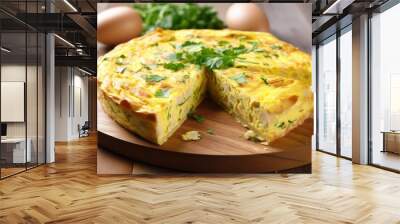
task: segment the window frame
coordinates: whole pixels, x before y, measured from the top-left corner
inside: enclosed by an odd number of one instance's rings
[[[323,43],[327,43],[331,41],[336,41],[336,62],[335,60],[336,66],[336,149],[335,153],[330,152],[326,150],[320,148],[319,139],[319,132],[320,128],[318,122],[316,121],[316,134],[315,132],[316,138],[316,151],[325,153],[348,160],[352,160],[352,158],[342,155],[341,150],[341,126],[340,111],[341,113],[340,106],[341,101],[340,92],[341,70],[340,59],[341,61],[340,52],[340,37],[346,33],[352,31],[352,22],[339,29],[334,33],[326,38],[320,41],[316,45],[316,51],[315,55],[316,67],[315,71],[316,73],[316,95],[315,93],[316,101],[316,117],[318,120],[319,110],[319,87],[320,81],[319,66],[319,52],[318,50],[322,42]]]

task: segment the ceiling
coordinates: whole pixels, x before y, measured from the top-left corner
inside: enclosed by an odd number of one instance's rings
[[[2,42],[4,47],[8,43],[7,47],[13,49],[14,54],[26,54],[25,50],[25,38],[21,38],[22,33],[28,30],[43,32],[53,32],[62,38],[55,38],[56,52],[56,61],[63,65],[72,62],[76,63],[77,66],[84,65],[90,70],[95,71],[96,57],[96,41],[97,3],[104,2],[133,2],[130,0],[47,0],[47,6],[45,0],[0,0],[0,23],[2,32],[7,33],[7,35],[3,35],[4,40]],[[389,0],[286,0],[270,0],[266,2],[283,2],[312,3],[313,43],[315,43],[335,32],[338,21],[351,21],[352,16],[356,16],[361,13],[379,6]],[[28,55],[36,49],[35,43],[29,44],[27,49]],[[75,46],[73,47],[61,39],[63,39]],[[94,64],[89,69],[89,64]],[[30,42],[30,36],[27,41]]]
[[[313,33],[312,32],[313,40],[313,44],[319,43],[319,42],[335,33],[337,29],[341,29],[350,24],[351,24],[353,17],[356,17],[365,12],[371,11],[385,3],[389,0],[309,0],[313,5],[313,15],[312,19]]]
[[[96,46],[97,0],[0,0],[0,21],[2,33],[2,45],[12,50],[7,56],[11,59],[24,58],[26,54],[30,58],[35,55],[37,49],[35,44],[30,42],[34,35],[27,34],[27,38],[28,44],[25,43],[25,31],[30,32],[39,33],[48,32],[57,34],[55,42],[56,65],[69,65],[82,67],[95,73],[96,59]],[[27,46],[27,52],[25,52],[25,46]]]

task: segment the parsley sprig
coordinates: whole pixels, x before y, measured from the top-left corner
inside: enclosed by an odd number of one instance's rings
[[[186,66],[182,63],[171,63],[173,62],[164,64],[164,68],[175,71],[177,71],[185,67]]]
[[[145,33],[159,27],[166,29],[178,30],[179,29],[221,29],[225,27],[224,23],[219,19],[215,10],[209,6],[203,6],[191,3],[181,4],[155,3],[148,3],[146,4],[134,4],[133,7],[140,15],[143,21],[143,32]]]
[[[260,78],[264,83],[265,85],[269,85],[269,83],[268,79],[264,77],[260,77]]]
[[[165,68],[170,69],[176,71],[182,69],[186,63],[192,64],[212,70],[215,69],[225,69],[234,66],[234,62],[237,57],[242,54],[249,52],[251,50],[242,45],[237,47],[223,48],[225,47],[215,49],[202,46],[195,42],[187,41],[180,46],[189,46],[193,45],[200,46],[197,50],[193,51],[193,50],[189,51],[184,49],[180,52],[172,54],[167,57],[175,62],[181,62],[179,63],[169,63],[164,65]]]
[[[199,123],[205,122],[204,121],[205,119],[202,115],[194,113],[195,112],[190,112],[189,114],[188,112],[188,117],[194,120]]]
[[[154,96],[157,98],[169,98],[167,97],[171,94],[170,93],[169,89],[159,89],[155,92]]]

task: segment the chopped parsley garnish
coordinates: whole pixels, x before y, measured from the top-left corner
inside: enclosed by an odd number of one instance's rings
[[[169,89],[158,89],[155,93],[155,95],[154,96],[158,98],[167,98],[170,94]]]
[[[224,69],[235,66],[234,65],[234,57],[232,57],[228,55],[224,55],[220,56],[216,56],[207,60],[205,63],[205,65],[208,69],[212,70],[213,69]]]
[[[177,71],[185,67],[186,66],[182,63],[166,63],[168,64],[164,64],[164,68],[175,71]]]
[[[240,41],[243,41],[249,38],[248,36],[244,35],[239,35],[238,38]]]
[[[290,120],[289,118],[288,123],[291,124],[296,120]]]
[[[248,43],[252,45],[252,48],[250,50],[251,52],[262,53],[266,52],[266,50],[261,48],[259,48],[259,46],[261,42],[257,41],[249,41]]]
[[[252,45],[251,51],[252,51],[256,50],[260,43],[261,42],[255,41],[249,41],[251,42],[247,42]]]
[[[210,128],[208,128],[207,131],[208,134],[213,135],[214,135],[214,130]]]
[[[264,57],[267,58],[271,58],[272,57],[270,53],[271,52],[264,51],[263,54]],[[265,65],[270,66],[268,64]]]
[[[168,60],[177,61],[182,59],[182,53],[180,52],[178,53],[172,53],[167,56],[167,58]]]
[[[230,48],[215,49],[209,48],[202,48],[202,50],[198,52],[195,52],[191,54],[187,54],[186,57],[189,63],[198,64],[196,65],[204,66],[210,70],[217,69],[225,69],[234,66],[234,61],[239,55],[247,52],[247,49],[242,45],[238,46],[240,47]]]
[[[263,82],[267,85],[269,85],[269,83],[267,79],[268,78],[262,77],[260,77]]]
[[[199,123],[200,123],[204,122],[205,118],[201,115],[197,114],[193,112],[190,112],[188,115],[188,117],[194,120]]]
[[[143,63],[140,64],[144,67],[142,68],[144,68],[148,70],[151,70],[151,68],[147,65]]]
[[[285,122],[281,122],[277,124],[276,123],[276,127],[281,128],[281,129],[285,128],[286,124],[285,126]]]
[[[182,48],[185,47],[193,45],[201,45],[201,43],[199,42],[189,41],[185,41],[181,46]]]
[[[266,50],[259,48],[255,49],[254,48],[253,52],[260,53],[265,53],[266,51]]]
[[[177,81],[181,83],[186,83],[186,82],[189,78],[190,76],[186,74],[187,75],[185,75],[179,80]]]
[[[224,54],[237,57],[240,54],[246,53],[250,51],[243,45],[240,45],[240,46],[232,48],[225,49],[223,52]]]
[[[125,60],[123,60],[127,57],[123,54],[122,54],[117,58],[116,63],[118,65],[124,65],[125,64]]]
[[[271,48],[275,50],[281,50],[282,48],[282,46],[278,45],[271,45]]]
[[[207,67],[211,69],[216,68],[220,68],[224,63],[223,58],[221,57],[215,57],[208,59],[205,63],[206,67]]]
[[[236,75],[231,77],[230,79],[234,80],[239,84],[245,84],[247,81],[246,75],[244,73],[240,73]]]
[[[146,82],[150,83],[154,83],[159,82],[166,79],[166,77],[153,74],[151,75],[149,75],[145,76],[145,78]]]
[[[190,52],[184,52],[183,56],[183,60],[184,62],[202,66],[205,62],[208,59],[214,56],[215,55],[215,51],[213,49],[209,48],[202,48],[201,51],[197,52],[193,52],[189,53]]]
[[[218,45],[221,46],[227,45],[230,43],[228,41],[222,40],[220,41],[218,41]]]

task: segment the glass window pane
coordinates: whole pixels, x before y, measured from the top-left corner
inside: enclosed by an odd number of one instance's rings
[[[318,120],[317,118],[318,126],[318,149],[332,153],[336,153],[336,42],[335,37],[333,40],[319,46],[318,51]]]
[[[1,108],[1,122],[3,127],[1,143],[1,167],[2,178],[25,170],[26,161],[30,162],[30,148],[26,141],[25,101],[26,79],[26,32],[3,32],[1,35],[1,48],[7,50],[1,50]]]
[[[8,176],[45,162],[45,71],[44,67],[45,63],[45,35],[7,14],[0,12],[0,17],[7,22],[1,24],[0,30],[1,58],[0,62],[1,70],[1,91],[2,95],[0,111],[2,115],[1,119],[2,125],[2,140],[0,146],[0,168],[1,178]],[[0,1],[0,7],[13,14],[23,18],[28,13],[34,14],[44,12],[45,0],[35,1],[24,1]],[[31,15],[33,19],[37,19],[37,16]]]
[[[38,155],[37,153],[38,145],[37,143],[38,121],[37,117],[38,113],[37,108],[38,100],[38,90],[37,86],[38,80],[38,66],[37,68],[38,58],[37,45],[38,37],[36,32],[27,32],[27,51],[28,55],[27,68],[27,76],[26,85],[27,93],[26,97],[27,109],[27,141],[31,152],[29,155],[30,157],[27,164],[28,168],[33,167],[37,165],[37,159]]]
[[[371,101],[371,119],[372,123],[371,127],[372,139],[372,163],[400,171],[400,102],[399,98],[400,94],[400,64],[398,59],[398,55],[400,51],[400,46],[398,42],[400,38],[400,32],[392,27],[398,27],[398,21],[400,21],[400,3],[384,12],[373,16],[372,21],[372,54]]]
[[[352,34],[351,30],[341,35],[340,40],[340,98],[340,108],[341,134],[341,147],[340,145],[341,155],[350,158],[352,157]]]

